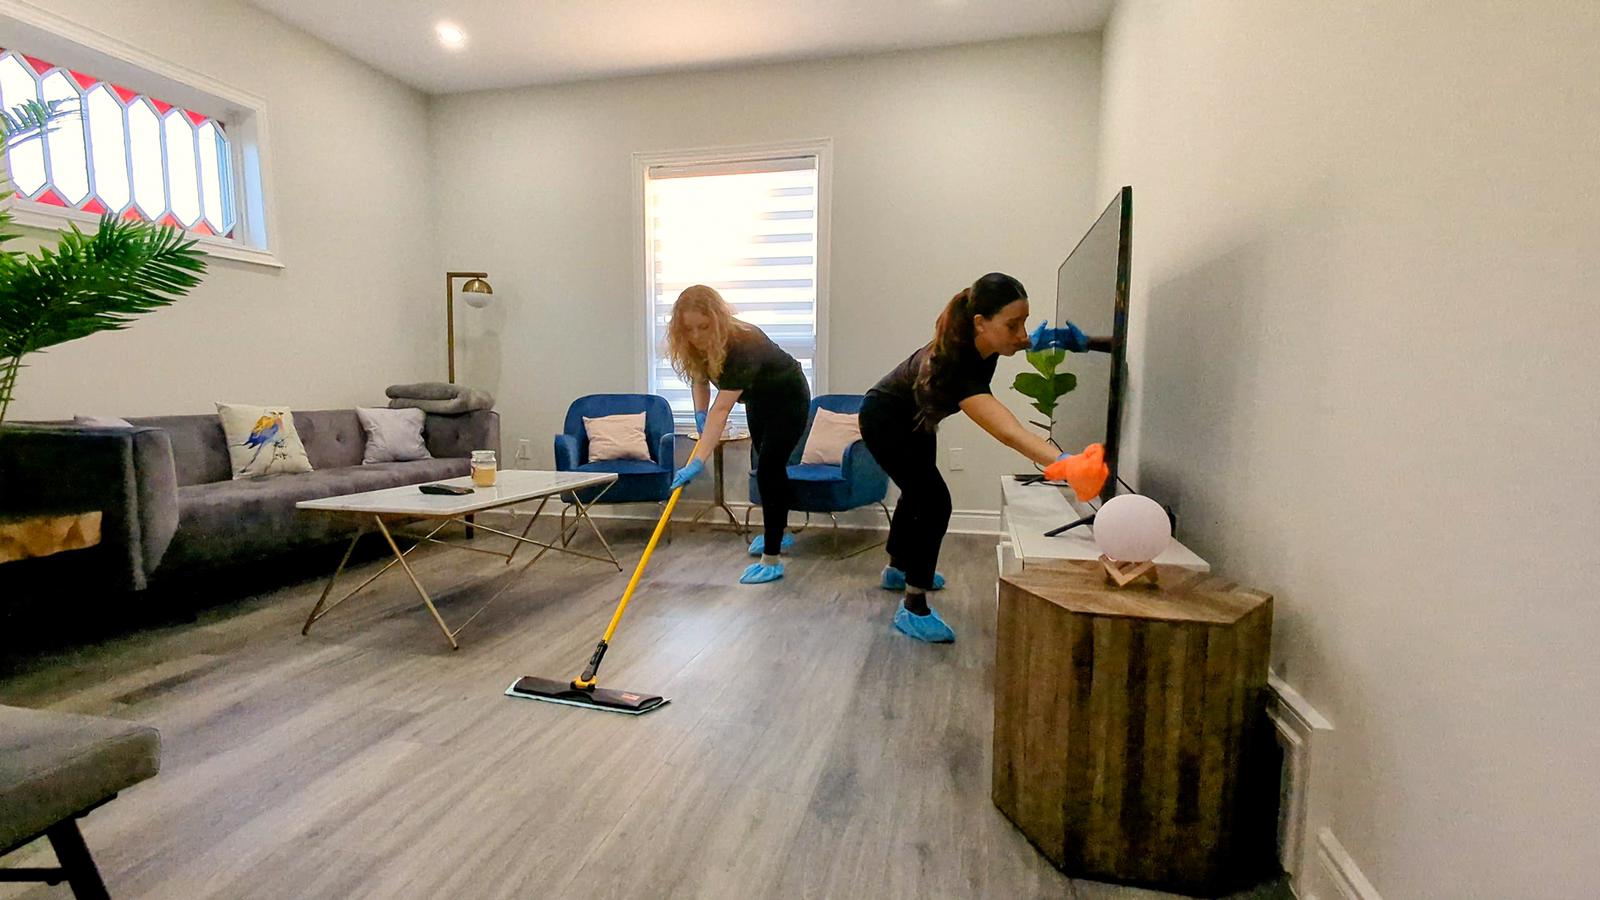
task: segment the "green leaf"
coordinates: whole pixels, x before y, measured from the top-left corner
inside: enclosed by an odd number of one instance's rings
[[[1070,392],[1076,388],[1077,384],[1076,376],[1072,373],[1063,372],[1055,374],[1054,381],[1055,395],[1058,397]]]
[[[1035,400],[1044,399],[1053,389],[1050,382],[1040,375],[1033,373],[1024,372],[1017,375],[1013,382],[1013,388],[1025,396]]]
[[[1065,359],[1065,350],[1058,348],[1053,348],[1045,351],[1027,351],[1026,356],[1029,363],[1043,376],[1049,377]]]
[[[1030,405],[1040,412],[1048,416],[1052,415],[1056,405],[1053,401],[1047,404],[1042,401],[1035,401]]]

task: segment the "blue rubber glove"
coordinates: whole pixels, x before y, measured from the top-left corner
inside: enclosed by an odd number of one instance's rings
[[[704,472],[705,466],[703,462],[699,457],[694,457],[688,464],[677,471],[670,485],[670,490],[676,490],[688,484]]]
[[[1088,339],[1078,327],[1069,321],[1061,328],[1050,328],[1046,319],[1031,334],[1031,350],[1038,351],[1059,348],[1079,353],[1088,351]]]
[[[707,418],[707,411],[696,410],[694,414],[694,419],[697,434],[704,434],[705,426]]]

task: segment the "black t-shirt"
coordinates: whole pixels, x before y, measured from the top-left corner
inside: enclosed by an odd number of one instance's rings
[[[800,364],[774,342],[759,328],[743,323],[737,323],[728,340],[727,350],[721,374],[712,383],[720,390],[737,390],[742,392],[739,401],[747,403],[753,398],[759,399],[764,396],[791,388],[797,378],[803,385],[804,377]]]
[[[999,355],[995,354],[985,359],[974,348],[968,348],[954,362],[955,369],[951,377],[936,380],[942,387],[933,399],[933,407],[928,418],[930,425],[959,411],[959,404],[969,397],[992,393],[990,384],[997,367]],[[901,402],[913,411],[917,408],[915,385],[924,360],[930,351],[930,346],[923,346],[896,367],[868,391],[889,397]]]

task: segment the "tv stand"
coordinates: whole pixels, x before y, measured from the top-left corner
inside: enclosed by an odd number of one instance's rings
[[[1070,497],[1068,490],[1050,485],[1019,483],[1009,476],[1001,477],[1002,539],[999,548],[1000,573],[1005,576],[1019,574],[1032,566],[1059,568],[1064,563],[1099,560],[1100,552],[1093,539],[1092,526],[1067,528],[1051,538],[1045,533],[1091,515],[1094,510]],[[1209,564],[1175,539],[1155,561],[1159,566],[1171,566],[1202,573],[1210,572]]]

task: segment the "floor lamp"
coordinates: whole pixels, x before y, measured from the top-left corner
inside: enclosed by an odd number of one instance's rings
[[[455,346],[453,311],[454,281],[459,278],[469,279],[461,286],[465,302],[470,306],[476,308],[485,308],[490,302],[490,298],[493,293],[491,286],[486,280],[487,272],[447,272],[447,338],[448,360],[448,382],[454,384],[456,379],[454,354]]]

